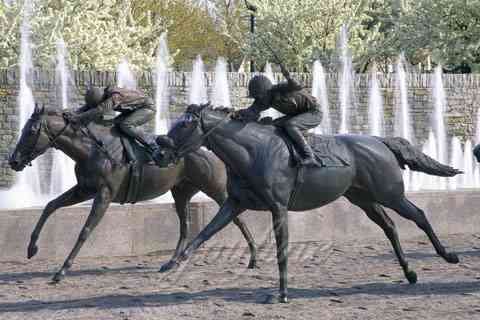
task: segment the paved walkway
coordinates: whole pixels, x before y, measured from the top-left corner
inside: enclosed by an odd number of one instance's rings
[[[0,319],[213,319],[433,319],[480,319],[480,235],[460,235],[440,238],[450,247],[460,254],[461,262],[457,265],[448,264],[434,254],[429,242],[424,238],[403,242],[411,266],[418,274],[419,284],[408,285],[388,243],[380,241],[304,243],[291,245],[289,269],[290,304],[272,303],[277,290],[277,271],[274,249],[270,247],[260,249],[260,269],[246,270],[248,259],[245,249],[201,252],[189,261],[188,265],[168,274],[161,274],[156,271],[168,257],[160,255],[129,257],[78,259],[68,278],[58,285],[49,285],[50,278],[61,262],[32,260],[24,263],[0,263]]]

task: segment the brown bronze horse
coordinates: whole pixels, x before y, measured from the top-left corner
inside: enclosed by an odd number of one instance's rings
[[[54,147],[62,151],[76,162],[75,171],[78,183],[72,188],[48,203],[34,229],[28,248],[28,258],[32,258],[39,251],[36,243],[44,224],[52,213],[59,208],[74,205],[90,199],[94,199],[91,211],[70,254],[69,254],[62,267],[53,277],[54,283],[62,280],[89,235],[99,223],[112,202],[124,202],[127,196],[130,172],[130,168],[124,160],[122,142],[115,129],[92,123],[89,128],[71,126],[60,110],[35,107],[34,113],[25,125],[16,147],[9,160],[10,167],[17,171],[23,170],[25,166],[48,149]],[[221,205],[226,200],[226,174],[224,164],[213,154],[204,150],[198,150],[183,158],[175,164],[166,168],[161,168],[151,164],[143,164],[143,173],[136,202],[153,199],[171,190],[180,222],[180,236],[173,257],[166,265],[176,260],[179,253],[184,249],[189,231],[190,214],[188,204],[193,195],[202,191]],[[235,221],[248,243],[251,255],[248,268],[253,268],[256,263],[256,246],[250,232],[241,219],[237,217]],[[121,151],[110,154],[106,149]],[[95,136],[101,136],[101,144]],[[90,134],[97,131],[96,135]]]

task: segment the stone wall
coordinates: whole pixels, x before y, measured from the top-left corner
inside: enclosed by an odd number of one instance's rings
[[[447,98],[447,109],[445,119],[448,137],[458,136],[464,141],[475,136],[477,111],[480,106],[480,75],[444,75],[443,81]],[[17,96],[19,88],[19,73],[15,70],[0,70],[0,188],[9,187],[14,180],[14,172],[9,169],[6,161],[8,154],[14,146],[18,132],[18,117]],[[411,113],[414,135],[413,142],[419,146],[425,142],[431,127],[431,119],[433,107],[432,90],[432,74],[408,74],[408,97]],[[349,113],[352,133],[368,133],[368,100],[370,75],[356,75],[354,83],[354,96]],[[42,105],[61,106],[59,87],[54,72],[36,70],[31,85],[36,102]],[[105,72],[74,72],[69,89],[73,107],[79,106],[83,99],[82,94],[88,84],[104,86],[116,83],[116,74]],[[398,110],[400,104],[399,91],[397,87],[394,74],[387,74],[379,77],[384,103],[386,135],[393,135],[395,131],[394,115]],[[169,73],[170,114],[173,119],[184,110],[188,97],[188,89],[191,73]],[[247,97],[247,85],[252,74],[231,73],[228,75],[232,104],[237,108],[246,106],[251,102]],[[340,123],[340,113],[338,103],[338,79],[336,74],[329,74],[327,78],[327,82],[332,128],[338,130]],[[153,96],[154,79],[151,73],[143,73],[138,80],[139,86]],[[49,170],[51,160],[48,153],[40,159],[45,176]],[[296,78],[303,82],[305,86],[311,87],[311,74],[296,74]],[[207,84],[210,92],[214,74],[206,73]],[[281,74],[275,74],[276,79],[281,79]]]

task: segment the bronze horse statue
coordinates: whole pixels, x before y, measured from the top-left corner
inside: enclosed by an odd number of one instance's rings
[[[23,128],[21,136],[9,160],[10,167],[17,171],[23,170],[27,164],[52,147],[59,149],[76,162],[75,171],[78,184],[47,204],[31,235],[31,239],[28,248],[28,259],[32,258],[39,250],[36,244],[43,226],[52,213],[59,208],[74,205],[90,199],[94,199],[90,213],[71,252],[60,269],[52,278],[55,283],[63,279],[85,241],[101,220],[112,202],[124,202],[129,191],[130,167],[125,161],[122,139],[115,128],[92,123],[87,127],[77,127],[69,123],[63,113],[57,109],[36,108],[34,112]],[[135,202],[153,199],[171,190],[180,222],[180,235],[173,258],[165,266],[172,263],[185,246],[189,230],[190,213],[187,205],[193,196],[201,190],[220,205],[226,200],[226,176],[224,164],[210,152],[203,150],[199,150],[186,156],[175,164],[163,169],[153,164],[142,163],[142,173]],[[248,267],[253,268],[256,264],[256,245],[249,230],[242,220],[239,218],[234,221],[247,241],[251,255]],[[96,135],[102,137],[100,142]]]
[[[480,164],[480,144],[478,144],[474,147],[473,152],[473,153],[478,163],[479,162]]]
[[[381,227],[392,245],[407,280],[411,283],[417,282],[417,274],[409,268],[400,244],[395,225],[381,206],[393,209],[401,216],[412,221],[427,234],[437,253],[449,263],[458,263],[458,255],[446,251],[433,230],[423,211],[406,198],[401,168],[407,165],[413,170],[444,177],[453,176],[462,172],[439,163],[416,149],[406,140],[399,138],[383,138],[359,135],[313,136],[320,143],[326,140],[331,141],[331,153],[345,159],[345,165],[319,167],[315,166],[299,167],[295,165],[286,139],[280,128],[255,122],[246,122],[234,119],[228,109],[213,109],[205,105],[200,106],[190,105],[180,121],[170,129],[168,136],[174,141],[179,155],[195,150],[203,144],[214,152],[226,164],[228,177],[228,198],[213,219],[188,245],[174,264],[161,268],[165,271],[192,255],[197,248],[247,209],[271,211],[277,248],[277,256],[280,278],[280,302],[287,302],[288,218],[288,211],[303,211],[321,207],[343,196],[362,209],[371,220]]]

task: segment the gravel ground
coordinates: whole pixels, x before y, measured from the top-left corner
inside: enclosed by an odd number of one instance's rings
[[[319,242],[291,244],[289,267],[289,304],[274,303],[277,290],[277,271],[274,247],[264,247],[260,249],[259,269],[247,270],[248,257],[244,248],[202,251],[196,254],[185,266],[166,274],[157,273],[158,268],[169,256],[160,254],[132,257],[78,258],[72,271],[61,284],[53,285],[48,282],[62,261],[49,261],[34,260],[23,263],[0,263],[0,319],[214,319],[462,319],[480,319],[480,235],[456,235],[440,238],[460,255],[461,264],[451,265],[435,255],[429,242],[423,238],[403,242],[411,266],[419,275],[419,281],[415,286],[407,283],[388,243],[384,241]]]

